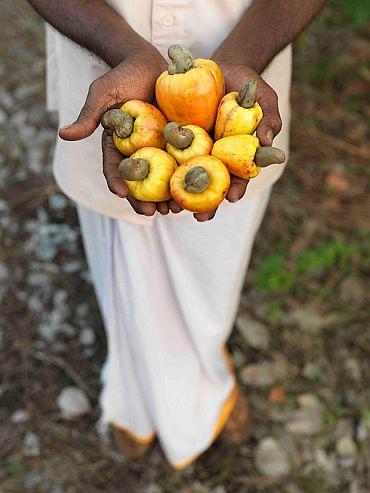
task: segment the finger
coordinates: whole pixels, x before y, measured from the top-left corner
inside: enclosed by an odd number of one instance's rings
[[[153,216],[155,214],[156,210],[156,206],[154,202],[143,202],[139,201],[130,195],[129,196],[128,194],[127,199],[132,207],[135,211],[137,213],[141,215],[149,216]]]
[[[229,190],[226,196],[226,198],[229,202],[234,203],[241,199],[244,195],[247,187],[248,182],[249,181],[244,179],[231,175],[231,182]]]
[[[269,86],[268,89],[264,89],[261,95],[257,94],[258,101],[263,111],[263,117],[257,128],[256,134],[262,146],[271,146],[274,138],[280,131],[282,127],[281,119],[278,107],[278,98],[276,93]]]
[[[157,211],[162,215],[167,215],[169,212],[169,206],[168,201],[164,201],[162,202],[158,202],[156,205]]]
[[[213,219],[217,211],[217,208],[212,211],[201,213],[197,213],[193,214],[194,218],[199,222],[205,222],[210,220]]]
[[[126,184],[120,176],[118,167],[123,158],[123,156],[119,153],[114,144],[112,133],[104,129],[102,136],[103,169],[103,172],[106,179],[109,190],[116,195],[124,199],[129,194],[129,190]]]
[[[171,199],[169,201],[169,207],[172,213],[177,214],[184,210],[183,209],[175,200]]]
[[[90,86],[85,103],[80,113],[75,122],[59,129],[59,135],[62,139],[70,141],[81,140],[91,135],[99,125],[101,117],[105,111],[117,103],[109,94],[108,89],[109,86],[106,80],[107,76],[103,76],[92,83]]]

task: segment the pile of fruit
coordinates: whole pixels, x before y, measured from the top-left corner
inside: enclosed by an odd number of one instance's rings
[[[116,148],[125,156],[119,166],[120,175],[127,184],[132,195],[138,200],[160,202],[172,198],[184,208],[194,212],[206,212],[215,209],[225,197],[230,185],[230,173],[245,179],[251,179],[258,175],[262,166],[285,161],[284,151],[271,147],[260,147],[258,138],[253,135],[264,113],[256,100],[257,83],[249,80],[240,91],[224,95],[224,80],[221,70],[214,61],[205,59],[194,59],[189,51],[180,45],[172,45],[168,51],[171,61],[167,70],[157,78],[155,90],[157,107],[139,100],[126,101],[119,109],[108,110],[102,117],[102,124],[104,128],[113,130],[113,137]]]

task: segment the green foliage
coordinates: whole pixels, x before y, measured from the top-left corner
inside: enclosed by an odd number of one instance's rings
[[[278,248],[279,252],[267,257],[262,263],[257,273],[257,287],[262,291],[274,294],[292,294],[309,279],[316,274],[324,275],[334,269],[342,278],[352,272],[355,260],[359,259],[366,265],[367,248],[368,246],[367,238],[365,235],[359,243],[348,244],[337,238],[332,239],[313,247],[306,249],[294,258],[289,257],[288,253],[279,253],[283,250],[281,244]]]
[[[268,291],[272,293],[288,293],[293,286],[295,280],[293,274],[285,267],[285,257],[281,254],[276,254],[267,258],[262,265],[257,276],[257,286],[262,290]]]
[[[342,6],[345,12],[347,17],[351,23],[355,27],[363,27],[370,22],[370,0],[332,0],[333,4]]]

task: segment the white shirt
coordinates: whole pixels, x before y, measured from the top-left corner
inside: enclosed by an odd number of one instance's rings
[[[141,35],[155,46],[167,59],[167,49],[171,44],[179,43],[188,47],[195,57],[208,58],[232,29],[250,4],[252,0],[139,0],[109,0],[112,7]],[[82,141],[68,142],[58,139],[53,164],[54,176],[61,189],[71,198],[85,207],[108,216],[142,224],[148,224],[155,219],[137,215],[126,200],[118,198],[108,190],[102,171],[101,138],[101,127],[92,136]],[[59,112],[60,127],[74,121],[83,105],[91,82],[110,70],[107,65],[53,29],[47,26],[47,94],[48,108]],[[289,100],[291,73],[291,50],[289,46],[277,56],[263,75],[265,79],[279,95],[279,106],[283,121],[283,130],[273,143],[288,153]],[[248,184],[247,194],[250,196],[270,186],[278,180],[284,169],[284,165],[273,165],[263,169],[261,173]],[[233,207],[225,200],[220,207]],[[184,213],[178,215],[179,220]]]

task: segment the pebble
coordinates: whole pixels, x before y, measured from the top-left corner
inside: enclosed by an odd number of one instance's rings
[[[64,209],[67,205],[68,203],[66,198],[62,195],[58,193],[55,194],[49,197],[48,201],[51,208],[56,210],[60,209]]]
[[[321,369],[319,365],[312,362],[307,362],[304,366],[302,372],[303,376],[308,379],[312,380],[319,379],[321,374]]]
[[[148,485],[142,490],[142,493],[162,493],[163,491],[161,487],[153,483],[152,483]]]
[[[355,442],[351,436],[347,435],[342,437],[337,440],[336,445],[336,452],[339,457],[338,462],[340,466],[345,467],[351,467],[355,464],[357,453],[357,446]]]
[[[29,414],[26,410],[22,409],[19,409],[12,414],[11,418],[11,422],[14,424],[21,424],[27,422],[29,419]]]
[[[289,423],[287,423],[286,427],[288,431],[294,434],[311,436],[317,433],[322,429],[324,418],[324,408],[319,400],[315,395],[306,393],[308,394],[301,394],[298,398],[300,409],[294,411],[291,415],[291,419]]]
[[[36,457],[40,455],[40,443],[39,439],[37,435],[31,432],[29,432],[25,435],[23,443],[23,455],[26,457]]]
[[[30,471],[26,476],[24,480],[24,487],[28,490],[33,490],[42,483],[42,476],[36,471]]]
[[[353,278],[346,278],[340,286],[340,295],[341,299],[347,303],[352,303],[356,305],[361,305],[365,298],[365,293],[364,288],[360,280]]]
[[[337,472],[337,468],[335,462],[333,458],[328,456],[328,455],[324,449],[316,449],[314,452],[314,457],[316,462],[320,469],[324,471],[327,475],[334,476]]]
[[[93,330],[89,328],[83,328],[80,333],[79,340],[82,345],[87,346],[92,345],[95,341],[95,334]]]
[[[63,418],[68,419],[73,419],[78,417],[89,412],[91,408],[90,403],[85,393],[79,388],[70,386],[63,389],[59,395],[57,399],[57,404],[62,414]]]
[[[288,475],[291,471],[291,467],[286,453],[279,442],[274,437],[265,437],[257,444],[255,455],[255,463],[257,470],[262,474],[271,477],[282,477]]]
[[[362,379],[360,363],[359,362],[356,358],[351,357],[346,359],[344,364],[346,371],[352,380],[356,382],[360,382]]]
[[[240,379],[245,385],[249,385],[259,387],[264,387],[272,385],[280,378],[284,375],[281,369],[277,367],[274,363],[270,362],[263,362],[261,363],[257,363],[249,364],[243,367],[240,372]]]
[[[250,346],[256,349],[262,349],[264,350],[268,348],[270,340],[270,336],[265,326],[260,322],[244,314],[240,314],[236,321],[236,326],[249,346]]]
[[[298,308],[290,312],[288,319],[290,323],[296,323],[300,329],[306,332],[310,333],[315,334],[319,333],[323,325],[323,322],[321,317],[316,311],[311,308],[307,307],[301,307],[303,308]]]

